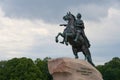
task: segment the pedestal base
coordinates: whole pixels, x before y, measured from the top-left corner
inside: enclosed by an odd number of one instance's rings
[[[59,58],[57,59],[53,59],[49,61],[48,62],[48,68],[50,73],[53,77],[53,80],[103,80],[102,77],[102,76],[99,71],[86,61],[78,59],[66,58]]]

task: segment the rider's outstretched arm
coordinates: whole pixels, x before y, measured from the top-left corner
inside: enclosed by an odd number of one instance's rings
[[[60,26],[67,26],[67,24],[60,24]]]

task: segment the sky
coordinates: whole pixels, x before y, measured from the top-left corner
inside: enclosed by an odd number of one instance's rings
[[[93,61],[96,65],[100,65],[110,60],[114,57],[120,57],[120,5],[120,0],[0,0],[0,60],[6,60],[11,59],[15,57],[19,58],[20,57],[25,57],[32,58],[34,61],[37,57],[42,59],[46,57],[56,58],[63,57],[67,57],[74,58],[70,44],[69,46],[68,46],[58,43],[55,42],[55,37],[59,32],[63,32],[63,31],[65,27],[59,26],[59,24],[66,23],[62,17],[67,14],[66,13],[70,11],[73,15],[77,16],[77,12],[82,14],[82,20],[84,21],[85,29],[86,36],[87,36],[89,40],[91,45],[90,50],[92,57]],[[82,52],[81,53],[80,51],[79,56],[80,59],[84,59]],[[62,40],[61,36],[58,40]]]

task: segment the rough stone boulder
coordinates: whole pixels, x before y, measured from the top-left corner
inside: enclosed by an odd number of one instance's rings
[[[102,77],[102,76],[99,71],[86,61],[78,59],[66,58],[56,58],[58,59],[53,59],[48,61],[48,68],[50,73],[53,77],[53,80],[103,80]]]

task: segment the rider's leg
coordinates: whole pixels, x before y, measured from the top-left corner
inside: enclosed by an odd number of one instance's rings
[[[80,31],[78,30],[77,29],[77,33],[75,38],[74,41],[77,42],[80,35]]]

